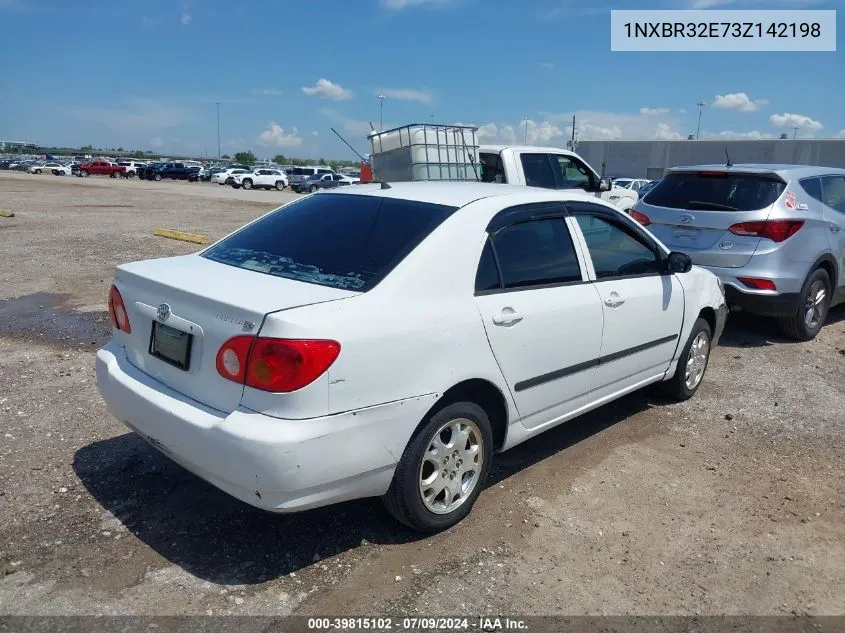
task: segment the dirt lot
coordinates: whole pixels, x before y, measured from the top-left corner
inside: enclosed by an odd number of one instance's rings
[[[94,385],[93,354],[108,335],[106,296],[114,266],[125,261],[192,252],[196,246],[150,236],[155,225],[219,237],[294,194],[237,191],[209,184],[125,182],[99,178],[79,179],[0,172],[0,206],[17,212],[0,223],[0,614],[423,614],[507,612],[525,614],[845,614],[845,309],[835,309],[818,340],[804,344],[787,343],[766,321],[734,314],[699,393],[689,403],[672,405],[640,392],[552,431],[497,458],[489,484],[468,520],[446,533],[424,539],[397,526],[373,499],[296,515],[278,517],[241,504],[177,467],[132,435],[107,413]]]

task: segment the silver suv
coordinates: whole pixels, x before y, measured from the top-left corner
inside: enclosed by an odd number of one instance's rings
[[[681,167],[670,169],[664,179],[635,205],[631,214],[669,248],[687,253],[695,264],[708,268],[721,279],[725,287],[727,301],[733,308],[777,318],[784,334],[797,340],[811,340],[820,331],[830,307],[845,299],[845,169],[784,165],[745,164]]]

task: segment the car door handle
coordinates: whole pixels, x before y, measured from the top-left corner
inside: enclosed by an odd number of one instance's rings
[[[523,316],[513,311],[504,311],[500,314],[494,314],[492,317],[492,322],[496,325],[502,325],[504,326],[513,325],[519,322],[523,319]]]
[[[609,307],[614,308],[618,307],[625,303],[625,301],[619,294],[615,292],[611,292],[609,296],[604,300],[605,305]]]

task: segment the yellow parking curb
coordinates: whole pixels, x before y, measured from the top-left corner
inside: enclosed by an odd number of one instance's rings
[[[158,227],[153,229],[152,234],[156,236],[194,243],[199,244],[209,244],[211,240],[207,237],[202,235],[194,234]]]
[[[15,217],[15,213],[11,211],[4,209],[0,209],[0,217]]]

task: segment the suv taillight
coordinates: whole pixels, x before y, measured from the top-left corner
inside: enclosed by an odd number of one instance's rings
[[[804,220],[768,220],[764,221],[754,221],[741,223],[732,225],[729,229],[732,234],[743,236],[753,236],[766,238],[778,243],[784,241],[799,231],[804,224]]]
[[[647,226],[651,224],[650,218],[646,215],[634,209],[630,209],[628,213],[630,217],[642,225]]]
[[[112,285],[109,294],[108,304],[111,321],[113,326],[119,330],[127,333],[131,333],[131,326],[127,312],[121,295],[115,285]]]
[[[340,352],[340,345],[337,341],[265,338],[250,336],[237,336],[225,342],[218,352],[216,363],[218,373],[225,378],[264,391],[283,393],[295,391],[308,385],[318,378],[333,364]]]

